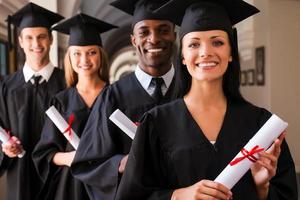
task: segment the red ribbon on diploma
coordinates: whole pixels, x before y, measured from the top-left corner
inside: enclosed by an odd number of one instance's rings
[[[64,132],[65,133],[67,133],[67,131],[70,138],[71,140],[72,138],[72,130],[71,132],[72,127],[72,123],[73,123],[75,118],[74,114],[71,114],[69,117],[68,122],[68,126]]]
[[[253,162],[256,162],[257,160],[257,158],[253,155],[260,152],[264,150],[264,148],[259,148],[259,146],[257,145],[254,147],[249,151],[245,150],[247,149],[242,148],[241,153],[244,155],[241,157],[239,157],[230,162],[231,167],[232,166],[238,163],[247,158],[248,159]]]

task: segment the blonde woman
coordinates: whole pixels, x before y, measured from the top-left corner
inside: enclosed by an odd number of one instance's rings
[[[105,52],[103,49],[100,34],[101,33],[116,27],[84,14],[79,14],[57,25],[53,29],[63,33],[70,34],[69,45],[65,58],[65,76],[67,85],[67,89],[59,93],[53,98],[52,103],[69,123],[74,131],[80,136],[84,128],[95,100],[108,83],[108,60]],[[75,150],[67,141],[55,126],[50,119],[46,119],[41,137],[34,151],[33,156],[36,168],[40,176],[44,183],[44,187],[41,199],[71,199],[76,200],[89,199],[85,188],[83,184],[72,176],[69,168],[73,160],[75,154]]]

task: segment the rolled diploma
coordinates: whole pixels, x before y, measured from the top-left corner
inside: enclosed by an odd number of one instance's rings
[[[132,139],[134,139],[135,134],[137,129],[137,125],[132,122],[125,114],[118,109],[117,109],[110,115],[109,119],[114,123],[125,133]]]
[[[250,140],[244,147],[248,152],[257,145],[261,148],[268,149],[275,139],[279,137],[282,132],[287,128],[288,124],[279,118],[277,115],[273,114],[269,119]],[[253,162],[246,158],[231,167],[230,163],[218,176],[214,181],[220,183],[224,185],[228,188],[231,189],[242,177],[250,168]],[[241,157],[243,157],[243,155],[240,151],[234,159]],[[255,157],[258,158],[258,154],[254,154]]]
[[[0,126],[0,139],[4,145],[5,144],[10,140],[10,137],[4,129]],[[25,155],[26,152],[23,148],[22,151],[19,155],[18,153],[18,157],[21,158]]]
[[[57,110],[54,106],[51,106],[46,112],[46,113],[48,116],[60,131],[74,148],[76,150],[77,150],[80,140],[76,133],[75,133],[72,128],[71,130],[72,135],[71,138],[68,132],[65,132],[69,125],[68,124],[65,120]]]

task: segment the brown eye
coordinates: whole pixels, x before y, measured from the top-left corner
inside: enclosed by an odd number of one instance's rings
[[[190,48],[197,48],[201,45],[198,43],[191,43],[187,46]]]
[[[91,51],[87,54],[91,56],[98,54],[97,53],[96,51],[95,51]]]
[[[216,47],[224,45],[224,42],[219,40],[215,41],[213,41],[213,46],[217,46]]]

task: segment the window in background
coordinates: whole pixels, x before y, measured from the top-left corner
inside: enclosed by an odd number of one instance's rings
[[[8,51],[7,44],[5,42],[1,41],[0,42],[0,74],[1,76],[9,74],[8,73]]]

